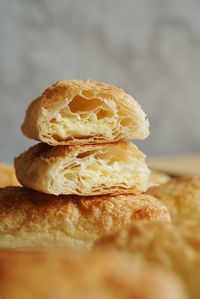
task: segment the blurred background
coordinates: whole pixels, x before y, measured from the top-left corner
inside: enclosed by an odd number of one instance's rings
[[[34,143],[21,135],[20,128],[27,105],[48,86],[60,79],[90,78],[114,84],[124,89],[138,100],[147,114],[151,125],[151,135],[146,141],[137,143],[149,156],[195,153],[200,151],[200,2],[196,0],[98,0],[18,0],[12,1],[0,0],[0,139],[0,161],[11,162],[14,157]]]

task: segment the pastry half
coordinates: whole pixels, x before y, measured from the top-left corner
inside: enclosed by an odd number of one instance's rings
[[[162,185],[157,187],[153,187],[148,190],[147,193],[156,197],[168,207],[172,217],[173,221],[178,222],[189,222],[200,223],[200,177],[183,177],[181,178],[175,178]]]
[[[19,182],[18,182],[15,174],[15,170],[13,166],[1,163],[0,164],[0,188],[8,186],[19,186]]]
[[[94,241],[107,234],[113,232],[134,221],[147,219],[152,220],[170,221],[170,216],[167,208],[155,198],[147,195],[129,195],[107,196],[82,197],[76,196],[56,196],[50,195],[20,187],[8,187],[0,189],[0,247],[7,248],[16,248],[56,246],[64,246],[76,248],[87,248],[91,246]]]
[[[184,223],[180,224],[141,221],[133,223],[130,227],[122,229],[121,231],[116,233],[111,236],[106,237],[98,242],[97,246],[103,249],[109,250],[114,249],[122,253],[126,253],[134,258],[140,256],[143,260],[155,263],[159,265],[164,269],[172,271],[178,275],[183,282],[188,293],[190,299],[200,299],[200,290],[199,286],[200,278],[200,228],[199,224],[188,224]]]
[[[125,255],[122,255],[115,252],[107,252],[98,251],[87,253],[66,250],[62,251],[51,250],[42,252],[27,252],[5,251],[0,251],[0,275],[1,279],[0,288],[0,298],[7,299],[49,299],[53,298],[58,299],[125,299],[129,298],[134,299],[186,299],[184,291],[178,278],[154,265],[137,260],[133,260]]]
[[[62,146],[52,147],[46,144],[41,143],[34,146],[24,153],[15,159],[15,167],[18,180],[23,186],[47,193],[56,195],[65,194],[72,194],[90,196],[90,195],[113,194],[138,193],[146,191],[149,186],[149,181],[150,171],[145,162],[145,156],[131,143],[121,141],[115,144],[88,145],[76,146]]]
[[[32,102],[28,108],[22,128],[23,133],[28,137],[34,139],[53,145],[69,145],[112,142],[122,139],[145,139],[149,134],[149,124],[144,113],[139,105],[130,95],[126,94],[123,90],[116,87],[92,80],[66,80],[59,81],[45,90],[39,98]]]

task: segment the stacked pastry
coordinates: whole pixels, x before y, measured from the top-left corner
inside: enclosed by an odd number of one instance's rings
[[[17,159],[15,164],[18,178],[24,186],[43,192],[56,195],[65,194],[73,194],[86,196],[108,194],[123,194],[132,193],[136,194],[146,191],[149,185],[149,178],[150,172],[145,162],[145,156],[132,143],[124,141],[137,138],[143,139],[149,135],[149,125],[141,108],[132,98],[120,89],[90,80],[91,81],[61,81],[49,88],[35,101],[29,106],[22,130],[26,136],[43,142],[31,148]]]
[[[1,246],[18,247],[37,245],[64,244],[73,247],[82,247],[89,246],[98,238],[138,219],[161,220],[171,220],[166,207],[152,196],[142,194],[149,186],[150,171],[145,162],[145,155],[127,139],[145,139],[149,133],[149,125],[144,112],[135,100],[122,90],[115,87],[91,80],[72,80],[68,81],[59,81],[44,91],[41,96],[32,102],[27,111],[22,131],[28,137],[42,142],[32,147],[15,159],[15,166],[17,177],[23,188],[8,188],[0,191],[0,218],[3,222],[1,226]]]

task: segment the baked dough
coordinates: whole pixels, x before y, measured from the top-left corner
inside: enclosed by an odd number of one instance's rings
[[[0,298],[5,299],[65,299],[125,299],[129,298],[134,299],[186,299],[181,283],[176,277],[160,269],[154,265],[143,263],[137,260],[133,260],[129,257],[112,252],[106,252],[96,251],[89,254],[84,253],[70,252],[66,251],[64,252],[51,251],[34,253],[32,252],[0,251]]]
[[[0,189],[0,247],[9,248],[43,247],[50,246],[66,246],[76,248],[82,247],[87,248],[91,246],[95,240],[105,235],[121,228],[125,225],[129,224],[136,220],[144,220],[142,219],[155,220],[170,221],[169,213],[166,207],[156,199],[150,196],[141,194],[141,195],[96,196],[92,197],[64,196],[56,196],[50,195],[20,187],[9,187]]]
[[[70,146],[62,146],[52,147],[46,144],[41,143],[34,146],[24,153],[19,156],[15,161],[16,174],[19,181],[23,186],[43,192],[56,195],[65,194],[72,194],[89,196],[92,195],[111,194],[140,193],[146,191],[149,186],[149,181],[150,171],[145,162],[145,156],[131,143],[121,141],[117,143],[94,145]]]
[[[0,164],[0,188],[8,186],[19,186],[19,184],[16,177],[15,172],[15,170],[13,166],[1,163]]]
[[[59,81],[44,91],[41,96],[31,103],[28,108],[24,122],[22,126],[22,131],[27,137],[47,143],[51,145],[66,145],[89,144],[113,142],[122,139],[145,139],[149,134],[149,124],[144,113],[139,105],[130,95],[126,94],[123,90],[116,87],[92,80],[66,80]]]
[[[151,170],[151,173],[150,180],[152,184],[152,185],[156,186],[167,183],[170,179],[170,176],[167,174],[166,173],[154,170]]]
[[[157,187],[150,188],[147,193],[156,197],[168,207],[173,221],[180,222],[196,222],[200,224],[200,177],[184,177],[180,178],[175,178],[171,180],[165,184]]]
[[[139,256],[144,260],[156,263],[164,268],[164,269],[171,270],[181,278],[187,290],[190,299],[200,299],[200,289],[199,285],[200,279],[200,226],[196,224],[189,224],[184,223],[180,224],[164,223],[141,221],[132,224],[129,228],[125,228],[109,237],[106,237],[96,245],[102,249],[115,249],[121,252],[125,252],[133,257]]]

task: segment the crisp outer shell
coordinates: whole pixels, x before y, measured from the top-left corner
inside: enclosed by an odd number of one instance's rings
[[[60,251],[53,250],[46,252],[30,252],[0,251],[0,297],[4,299],[52,299],[50,298],[63,299],[71,298],[78,299],[125,299],[129,298],[134,299],[186,299],[184,292],[180,283],[175,276],[162,270],[155,266],[135,259],[134,261],[128,257],[114,252],[94,251],[87,254],[82,252]]]
[[[63,80],[55,83],[44,91],[41,96],[32,102],[27,109],[25,119],[22,126],[22,132],[29,138],[44,142],[54,146],[57,145],[66,145],[91,144],[113,142],[123,139],[129,140],[134,139],[145,139],[149,134],[149,124],[145,114],[139,105],[131,96],[127,94],[121,89],[117,88],[117,87],[93,80]],[[65,140],[57,140],[52,136],[48,136],[48,118],[46,114],[50,111],[55,109],[55,107],[65,107],[68,103],[68,99],[77,96],[83,96],[89,99],[94,98],[99,96],[105,100],[111,98],[115,103],[120,111],[122,109],[127,112],[127,117],[134,118],[136,127],[134,132],[131,128],[124,136],[118,137],[121,132],[117,132],[116,138],[107,138],[104,136],[98,136],[98,134],[94,134],[93,136],[82,136],[81,138],[73,137]]]
[[[131,193],[138,194],[147,190],[150,184],[149,180],[150,172],[145,162],[145,156],[134,144],[127,142],[121,141],[114,144],[106,144],[68,146],[61,146],[53,147],[46,144],[40,143],[30,148],[15,159],[15,166],[17,178],[21,184],[25,187],[50,194],[56,195],[65,194],[65,195],[72,194],[87,196],[108,194],[127,194]],[[95,151],[101,154],[105,149],[111,153],[122,152],[123,156],[130,157],[130,159],[134,158],[134,162],[140,163],[140,166],[134,167],[133,172],[134,170],[136,178],[134,181],[134,173],[128,174],[133,177],[131,188],[126,184],[126,175],[124,172],[123,185],[119,183],[114,183],[107,186],[106,181],[98,184],[98,179],[101,180],[100,174],[96,183],[90,179],[91,186],[85,190],[78,186],[80,180],[85,181],[85,177],[80,179],[80,170],[78,170],[75,178],[69,177],[67,184],[64,171],[69,169],[69,166],[65,166],[68,162],[84,153]],[[109,172],[109,177],[114,176],[113,183],[118,175],[123,175],[123,170],[110,174]],[[118,160],[122,167],[125,163],[117,156]],[[125,162],[127,167],[131,166],[132,161]],[[71,188],[76,178],[77,177],[76,187]],[[84,163],[84,159],[78,161],[82,161],[79,163]],[[95,173],[99,173],[97,169]],[[105,163],[108,165],[109,161]],[[102,176],[106,176],[103,173]]]
[[[200,177],[184,177],[180,178],[175,178],[164,184],[157,187],[153,187],[148,190],[147,193],[156,197],[168,207],[173,221],[178,222],[189,222],[200,223]]]
[[[59,245],[71,247],[90,247],[94,241],[99,238],[137,220],[145,220],[143,219],[153,220],[170,221],[170,217],[167,208],[156,199],[147,195],[129,195],[84,197],[72,196],[54,196],[19,187],[8,187],[0,190],[0,247],[35,247],[55,245]]]
[[[166,269],[171,270],[181,278],[191,299],[200,299],[200,293],[199,283],[200,279],[200,229],[199,224],[183,223],[178,224],[141,221],[133,223],[130,227],[124,228],[120,231],[97,242],[96,247],[109,250],[114,249],[121,252],[125,252],[134,258],[136,256],[141,256],[144,260],[156,263]]]

